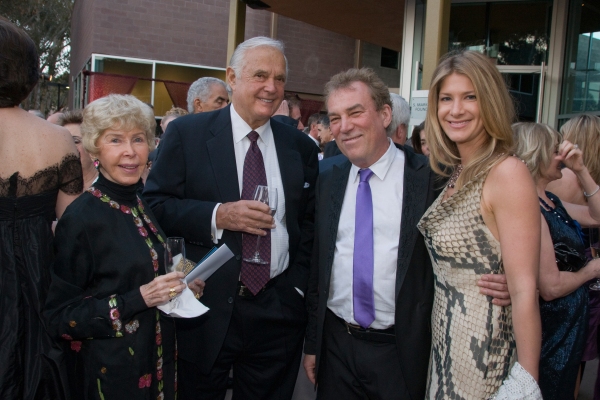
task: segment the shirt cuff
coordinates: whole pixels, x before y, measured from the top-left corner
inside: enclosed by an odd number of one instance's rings
[[[223,233],[223,229],[218,229],[216,225],[216,216],[218,207],[223,203],[217,203],[213,210],[211,221],[211,238],[214,244],[218,244],[218,242],[221,238]]]

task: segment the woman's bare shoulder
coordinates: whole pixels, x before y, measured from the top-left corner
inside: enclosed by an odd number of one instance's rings
[[[0,177],[17,170],[24,176],[28,176],[36,171],[61,162],[69,154],[79,155],[71,135],[67,129],[50,123],[25,111],[23,114],[10,114],[15,118],[10,118],[7,124],[0,128],[0,155],[3,162],[0,163]]]
[[[497,164],[491,169],[486,182],[497,184],[513,184],[519,182],[532,183],[532,177],[525,163],[517,157],[512,156],[506,158]]]

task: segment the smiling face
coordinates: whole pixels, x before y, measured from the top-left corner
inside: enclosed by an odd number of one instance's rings
[[[125,186],[136,184],[139,180],[148,160],[149,146],[144,131],[138,128],[134,128],[130,130],[107,129],[98,139],[96,145],[99,149],[99,153],[94,156],[100,161],[100,170],[107,179],[118,184]]]
[[[437,115],[441,127],[449,139],[456,143],[459,150],[463,149],[479,147],[486,139],[486,134],[480,112],[479,105],[472,82],[467,76],[461,74],[453,73],[445,78],[441,85],[438,100],[438,110]]]
[[[283,99],[286,76],[285,60],[282,53],[273,47],[265,46],[261,46],[245,51],[243,67],[238,77],[231,67],[227,67],[227,81],[232,90],[232,102],[236,111],[249,126],[254,129],[265,124],[278,108]]]
[[[381,110],[377,110],[367,85],[361,82],[353,82],[349,87],[337,90],[329,95],[327,105],[331,131],[340,149],[350,160],[354,164],[361,168],[368,168],[382,157],[389,147],[389,143],[386,133],[386,128],[391,120],[391,107],[385,103]]]

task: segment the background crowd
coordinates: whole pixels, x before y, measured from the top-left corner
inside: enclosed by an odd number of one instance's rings
[[[234,399],[291,399],[301,363],[319,398],[442,399],[575,399],[586,362],[597,356],[600,263],[594,252],[594,233],[600,225],[600,118],[588,115],[575,116],[557,131],[548,125],[516,121],[513,102],[498,69],[479,53],[466,51],[446,55],[436,67],[429,92],[427,119],[408,136],[410,108],[404,99],[390,91],[372,69],[353,69],[335,74],[324,88],[327,114],[313,114],[303,126],[298,98],[284,95],[288,67],[282,42],[264,37],[249,39],[236,48],[223,81],[204,77],[190,85],[187,110],[174,108],[161,119],[159,140],[153,108],[130,95],[107,95],[78,110],[54,114],[51,122],[18,107],[38,81],[39,61],[32,40],[20,29],[0,16],[0,312],[0,398],[19,399],[222,399],[232,386]],[[183,273],[166,271],[164,251],[167,237],[184,237],[188,259],[197,263],[215,246],[227,245],[234,255],[206,281],[192,281],[188,288],[211,310],[199,318],[175,319],[157,309],[184,292]],[[277,188],[277,200],[268,204],[254,200],[256,186]],[[256,251],[264,261],[251,260]]]

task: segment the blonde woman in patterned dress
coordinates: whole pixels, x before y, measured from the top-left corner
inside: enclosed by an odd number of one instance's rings
[[[420,221],[419,228],[424,235],[432,261],[435,277],[435,296],[432,317],[432,340],[427,395],[431,399],[485,399],[490,398],[541,399],[537,384],[541,334],[537,289],[540,241],[540,218],[535,186],[527,168],[520,160],[509,155],[513,144],[511,123],[514,119],[514,109],[503,79],[497,69],[483,55],[473,52],[461,52],[447,55],[435,70],[429,93],[429,106],[426,123],[432,170],[442,174],[452,170],[447,186]],[[513,306],[500,307],[480,296],[474,284],[485,273],[505,273]],[[515,365],[517,349],[519,357]]]

